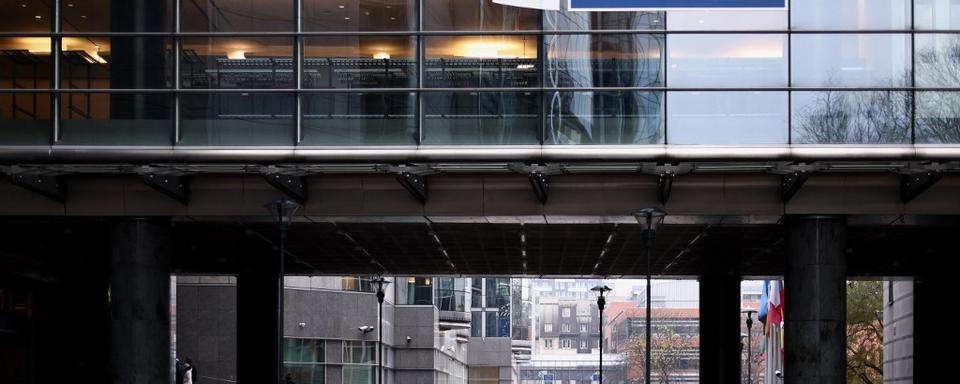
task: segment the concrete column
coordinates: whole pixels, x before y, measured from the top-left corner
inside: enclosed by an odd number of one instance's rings
[[[279,355],[277,340],[280,325],[277,320],[277,311],[281,309],[278,300],[277,289],[280,282],[276,251],[264,250],[256,261],[251,261],[241,270],[237,280],[237,380],[241,384],[277,383],[281,376],[276,363]]]
[[[170,244],[169,223],[145,219],[125,219],[113,223],[111,231],[111,249],[108,300],[109,310],[108,375],[110,383],[170,384],[170,318],[169,309],[171,248]]]
[[[950,313],[949,297],[956,287],[952,280],[956,276],[948,276],[954,272],[943,263],[938,261],[928,261],[930,270],[921,273],[915,281],[913,295],[913,383],[935,383],[956,375],[951,368],[955,356],[948,351],[955,348],[956,333],[953,329],[954,317]],[[938,267],[942,271],[935,271]]]
[[[699,286],[700,300],[700,384],[733,384],[740,383],[740,306],[740,276],[724,275],[709,275],[701,277]]]
[[[785,278],[784,320],[785,342],[784,384],[816,383],[828,384],[845,382],[846,342],[846,263],[845,250],[846,231],[844,218],[832,216],[797,216],[788,220],[789,246]]]

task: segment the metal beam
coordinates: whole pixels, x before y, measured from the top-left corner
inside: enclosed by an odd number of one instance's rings
[[[23,174],[10,174],[11,183],[18,186],[61,203],[66,203],[66,185],[61,176],[55,175]]]
[[[902,175],[901,180],[900,195],[901,201],[905,203],[909,202],[937,183],[942,177],[942,172],[938,170],[930,170],[922,172]]]
[[[165,195],[185,205],[189,204],[189,184],[187,176],[153,174],[141,174],[141,181],[148,186]]]
[[[797,171],[781,176],[781,199],[784,203],[788,203],[792,198],[802,187],[809,177],[808,172],[800,170],[802,171]]]
[[[658,191],[658,201],[662,204],[666,204],[669,199],[672,189],[672,184],[675,177],[674,173],[669,171],[660,173],[658,180],[657,193]]]
[[[531,184],[534,193],[537,198],[541,203],[545,203],[547,201],[549,189],[549,184],[546,176],[541,171],[533,170],[528,173],[528,178]]]
[[[414,174],[410,172],[404,171],[397,174],[396,178],[401,185],[417,200],[421,203],[426,203],[428,199],[428,189],[426,177],[427,176]]]
[[[285,194],[289,197],[302,204],[306,202],[307,196],[306,178],[303,176],[293,176],[274,173],[264,175],[268,183],[272,186]]]

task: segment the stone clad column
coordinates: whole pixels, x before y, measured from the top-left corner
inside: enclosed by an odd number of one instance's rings
[[[699,282],[700,302],[700,384],[740,384],[740,323],[740,277],[733,275],[707,275],[701,277]]]
[[[846,225],[843,217],[831,216],[796,216],[788,219],[789,245],[785,277],[784,306],[785,357],[784,372],[784,384],[814,383],[828,384],[845,382],[846,345]]]
[[[169,384],[171,371],[170,352],[170,265],[171,255],[169,223],[157,220],[141,219],[123,219],[113,224],[111,232],[111,248],[108,300],[109,311],[108,374],[110,383]]]

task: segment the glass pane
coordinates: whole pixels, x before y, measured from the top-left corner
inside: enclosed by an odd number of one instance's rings
[[[335,0],[303,0],[303,27],[305,31],[404,31],[416,29],[416,19],[415,14],[416,0],[355,0],[351,1]]]
[[[5,32],[52,32],[51,20],[52,11],[51,7],[52,1],[0,0],[0,9],[4,10],[0,14],[0,31]]]
[[[762,35],[750,35],[726,34],[724,35],[668,35],[668,86],[677,87],[744,87],[787,86],[787,35],[766,34]]]
[[[916,143],[943,144],[960,144],[960,92],[917,92]]]
[[[403,36],[349,36],[345,37],[309,37],[304,39],[304,88],[383,88],[400,87],[411,88],[416,87],[417,78],[416,57],[416,38]]]
[[[324,382],[325,367],[321,365],[307,364],[307,365],[291,363],[284,363],[284,369],[285,379],[287,383],[306,384],[323,384]]]
[[[50,88],[51,62],[51,39],[44,37],[2,37],[0,41],[0,88],[17,89],[27,89]]]
[[[914,0],[915,24],[915,29],[936,29],[940,30],[949,29],[956,29],[960,28],[960,0]]]
[[[296,27],[294,21],[294,0],[273,0],[269,1],[247,0],[181,0],[181,30],[185,32],[239,32],[294,31]]]
[[[536,36],[431,36],[425,38],[426,50],[426,61],[424,65],[424,87],[458,88],[463,87],[534,87],[538,86],[538,40]]]
[[[821,92],[794,92],[792,96],[792,141],[797,144],[893,144],[910,143],[911,98],[908,92],[886,91],[860,92],[839,91],[825,91]]]
[[[788,140],[787,127],[788,101],[787,92],[670,92],[667,96],[668,113],[667,128],[667,144],[749,145],[754,144],[786,144]]]
[[[440,92],[423,94],[423,144],[478,145],[534,144],[539,143],[540,115],[540,94],[536,92]]]
[[[835,29],[858,30],[908,29],[910,25],[910,0],[872,0],[868,2],[863,0],[803,0],[792,4],[791,24],[793,29]]]
[[[498,331],[498,319],[497,312],[493,311],[486,311],[488,312],[483,312],[485,316],[485,337],[495,337],[499,336]]]
[[[496,4],[491,0],[423,0],[423,25],[425,30],[436,31],[498,31],[531,30],[539,29],[539,11],[526,8]]]
[[[218,146],[286,146],[293,145],[294,127],[293,115],[294,99],[292,94],[264,93],[223,93],[199,94],[189,93],[181,96],[181,145]]]
[[[115,36],[113,37],[73,37],[63,38],[61,66],[61,88],[68,89],[84,88],[101,89],[172,89],[172,76],[171,39],[155,37],[137,37]]]
[[[293,39],[283,37],[257,37],[211,38],[182,38],[181,84],[183,88],[245,89],[268,88],[294,88],[293,63]]]
[[[906,34],[797,34],[792,36],[792,81],[794,86],[908,86],[911,56],[910,36]]]
[[[608,92],[557,92],[550,94],[547,104],[546,142],[550,144],[663,144],[663,92],[623,91],[610,91]]]
[[[0,93],[0,145],[45,145],[50,144],[52,128],[50,116],[50,95],[46,93]]]
[[[642,87],[662,85],[663,55],[664,39],[663,35],[631,34],[627,35],[546,35],[547,66],[546,81],[548,87]]]
[[[65,32],[157,32],[168,31],[172,29],[173,0],[62,0],[61,6],[62,24],[61,28]],[[190,3],[185,1],[184,5]]]
[[[171,95],[167,93],[86,93],[69,92],[61,94],[61,120],[60,143],[66,145],[170,145],[172,141],[172,104]]]
[[[915,39],[916,44],[915,63],[916,67],[915,79],[918,87],[960,87],[960,35],[952,34],[916,34]]]
[[[479,311],[471,311],[471,337],[482,337],[482,320],[483,312]]]
[[[696,10],[672,11],[667,13],[667,30],[700,30],[707,31],[730,30],[787,30],[787,10],[750,10],[750,11],[726,10],[694,11]]]
[[[374,384],[376,373],[376,367],[370,366],[343,366],[343,384]]]
[[[663,23],[664,13],[660,12],[571,12],[565,11],[544,11],[544,30],[574,30],[578,31],[595,30],[656,30],[663,29]],[[566,7],[562,4],[561,8]]]

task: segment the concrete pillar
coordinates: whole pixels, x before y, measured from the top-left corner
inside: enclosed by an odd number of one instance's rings
[[[277,361],[280,352],[277,343],[278,332],[282,324],[278,323],[277,311],[281,309],[278,299],[277,290],[280,283],[277,251],[264,250],[256,261],[249,261],[240,272],[237,281],[237,380],[241,384],[277,383],[280,377]]]
[[[785,347],[784,384],[816,383],[828,384],[845,382],[846,343],[846,264],[845,249],[846,231],[844,218],[835,216],[799,216],[788,219],[789,247],[785,278],[784,321]]]
[[[108,375],[110,383],[125,384],[170,384],[170,332],[169,293],[171,249],[170,245],[169,224],[161,221],[142,219],[125,219],[113,223],[111,230],[111,249],[108,300],[109,310]]]
[[[735,384],[740,383],[740,307],[740,276],[724,275],[708,275],[700,278],[699,288],[700,296],[700,384]]]
[[[914,282],[913,301],[913,382],[920,383],[942,382],[945,377],[956,376],[952,369],[954,354],[947,352],[956,346],[956,332],[952,329],[955,322],[950,312],[949,298],[955,287],[951,276],[952,270],[939,261],[929,261],[929,270],[921,273]],[[938,267],[942,271],[935,271]]]

